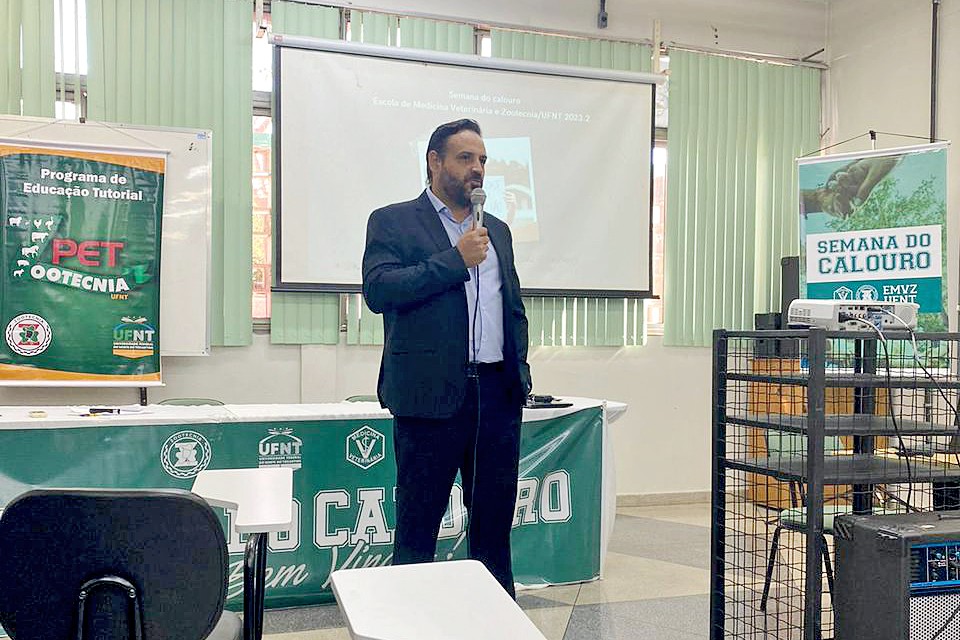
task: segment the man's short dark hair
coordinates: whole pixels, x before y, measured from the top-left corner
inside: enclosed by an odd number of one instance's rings
[[[462,131],[467,130],[472,131],[482,136],[481,130],[479,125],[476,121],[469,119],[462,119],[446,123],[437,127],[432,134],[429,140],[425,158],[426,158],[427,182],[428,185],[432,183],[432,178],[429,165],[429,152],[436,151],[441,159],[444,157],[448,138]]]

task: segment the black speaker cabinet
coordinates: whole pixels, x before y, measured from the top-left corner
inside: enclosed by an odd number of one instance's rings
[[[798,340],[794,338],[757,338],[755,345],[754,356],[762,358],[794,358],[798,356]],[[782,318],[780,313],[765,313],[763,314],[755,314],[755,329],[759,331],[769,330],[773,331],[781,329]]]
[[[800,278],[799,256],[789,256],[781,258],[781,314],[786,317],[790,303],[799,298],[800,296],[799,290]]]
[[[944,640],[960,638],[960,510],[892,515],[840,516],[835,521],[836,569],[834,596],[836,640]]]

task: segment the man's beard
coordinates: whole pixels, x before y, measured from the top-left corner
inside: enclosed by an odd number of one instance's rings
[[[461,181],[449,176],[441,175],[441,187],[444,193],[454,205],[461,207],[466,207],[470,205],[470,196],[466,189],[466,181]]]

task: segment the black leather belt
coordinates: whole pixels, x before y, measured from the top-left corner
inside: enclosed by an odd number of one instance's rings
[[[500,361],[491,363],[479,362],[478,363],[470,362],[466,364],[466,369],[468,377],[474,378],[483,375],[491,375],[504,372],[505,370],[505,366],[503,361]]]
[[[503,361],[489,363],[481,362],[476,364],[478,373],[482,374],[487,373],[497,373],[505,371],[505,366]]]

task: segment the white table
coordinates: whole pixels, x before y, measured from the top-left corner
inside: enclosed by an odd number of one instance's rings
[[[494,638],[517,640],[547,640],[544,636],[510,597],[480,561],[474,559],[431,563],[342,570],[331,573],[333,589],[354,640],[487,640]]]
[[[234,526],[238,533],[251,534],[284,531],[290,527],[292,520],[292,489],[293,469],[282,467],[212,470],[201,471],[195,478],[192,491],[212,505],[237,510],[237,517]]]
[[[264,604],[267,543],[269,533],[288,529],[292,524],[293,469],[284,467],[267,467],[246,469],[203,470],[196,477],[191,490],[212,505],[236,510],[236,519],[233,525],[238,533],[249,534],[244,561],[244,640],[261,640]]]

